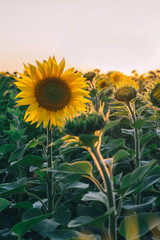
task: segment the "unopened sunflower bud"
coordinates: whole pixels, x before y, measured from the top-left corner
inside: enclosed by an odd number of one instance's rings
[[[72,120],[67,121],[66,125],[65,126],[65,132],[71,135],[78,136],[81,134],[93,134],[94,132],[99,130],[103,128],[105,124],[105,121],[101,113],[100,115],[96,113],[92,113],[90,114],[83,114],[80,116],[76,118],[75,118],[71,121]]]

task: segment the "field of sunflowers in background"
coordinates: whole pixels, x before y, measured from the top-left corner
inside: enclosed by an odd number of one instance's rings
[[[160,70],[154,70],[140,75],[134,69],[129,77],[118,71],[107,71],[103,73],[98,69],[88,72],[81,72],[73,68],[65,69],[65,59],[58,63],[54,57],[42,62],[35,61],[37,65],[24,65],[25,69],[23,73],[0,73],[0,222],[0,239],[9,240],[123,240],[156,240],[160,239],[160,109]]]

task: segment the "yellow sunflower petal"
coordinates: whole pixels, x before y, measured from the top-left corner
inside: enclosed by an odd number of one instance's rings
[[[33,79],[36,81],[41,79],[42,77],[42,76],[36,67],[30,64],[29,64],[32,78]]]
[[[17,105],[28,105],[32,103],[36,102],[36,98],[34,97],[29,98],[28,96],[28,98],[24,98],[17,101]]]
[[[57,62],[54,56],[53,55],[52,60],[53,64],[56,64],[57,66]]]
[[[31,72],[29,67],[24,64],[23,64],[26,71],[29,76],[31,76]]]
[[[64,70],[65,64],[65,59],[63,58],[59,65],[59,76],[61,76]]]
[[[39,106],[38,102],[36,102],[31,104],[30,104],[28,108],[27,109],[28,113],[29,112],[36,110]]]
[[[47,77],[46,76],[46,72],[44,67],[43,64],[38,61],[36,61],[37,65],[39,70],[42,75],[43,78]]]
[[[26,71],[29,76],[27,76],[24,74],[20,74],[20,78],[16,78],[17,82],[14,82],[21,91],[15,98],[22,98],[16,102],[18,106],[23,105],[29,105],[25,114],[24,119],[32,124],[37,121],[37,128],[42,122],[44,128],[49,124],[51,125],[58,126],[61,130],[64,125],[66,120],[75,116],[78,112],[86,110],[86,104],[90,101],[84,97],[89,97],[89,94],[85,89],[88,85],[85,78],[81,77],[82,73],[74,73],[74,68],[70,68],[64,72],[65,62],[63,58],[58,66],[54,56],[53,58],[49,57],[48,61],[44,60],[43,63],[36,61],[37,67],[29,63],[29,67],[25,66]]]

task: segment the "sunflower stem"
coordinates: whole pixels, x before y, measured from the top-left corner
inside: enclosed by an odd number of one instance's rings
[[[135,168],[138,168],[140,165],[140,137],[139,130],[135,128],[134,131],[135,147],[136,160],[135,164]],[[127,104],[126,104],[129,110],[132,117],[132,121],[133,123],[137,120],[136,117],[136,116],[130,103],[129,101]]]
[[[30,192],[29,192],[26,190],[25,192],[26,194],[31,196],[39,200],[41,203],[45,211],[46,213],[47,211],[47,209],[43,201],[36,195]]]
[[[140,155],[141,157],[140,152],[140,132],[139,130],[135,128],[134,131],[135,147],[135,152],[136,156],[135,157],[136,159],[135,164],[135,168],[138,168],[140,165]],[[130,103],[129,101],[128,103],[126,103],[127,106],[129,110],[132,117],[132,121],[133,123],[137,120],[136,117],[136,116]],[[142,194],[138,193],[136,195],[136,204],[140,204],[141,199],[141,195]]]
[[[48,176],[47,180],[48,178],[47,185],[47,190],[48,206],[48,211],[49,213],[53,211],[53,198],[52,200],[53,192],[53,174],[52,172],[48,172]],[[52,150],[52,146],[50,146],[50,156],[47,160],[47,162],[48,168],[52,168],[53,156]],[[51,127],[50,133],[50,137],[51,137],[50,141],[52,142],[53,138],[53,130]],[[49,130],[47,130],[47,145],[48,147],[49,137]]]
[[[108,201],[107,205],[106,203],[107,208],[112,208],[114,209],[113,213],[109,216],[109,231],[110,239],[108,240],[117,240],[117,235],[116,228],[117,222],[116,213],[115,200],[113,190],[113,184],[112,179],[110,175],[110,173],[104,162],[104,160],[100,152],[100,150],[99,148],[91,147],[93,148],[89,151],[99,171],[104,183],[105,189],[105,193],[107,197]]]
[[[99,105],[99,94],[97,92],[95,99],[95,109],[98,113]]]

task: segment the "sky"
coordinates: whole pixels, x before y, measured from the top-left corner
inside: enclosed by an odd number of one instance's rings
[[[23,63],[30,63],[35,65],[35,60],[41,61],[47,60],[49,56],[55,56],[59,63],[64,56],[66,62],[66,68],[71,67],[84,72],[98,68],[104,73],[108,71],[118,70],[128,75],[133,69],[137,69],[140,74],[150,70],[160,69],[160,0],[13,0],[0,0],[0,7],[0,72],[7,71],[11,73],[15,71],[22,72],[24,71]]]

